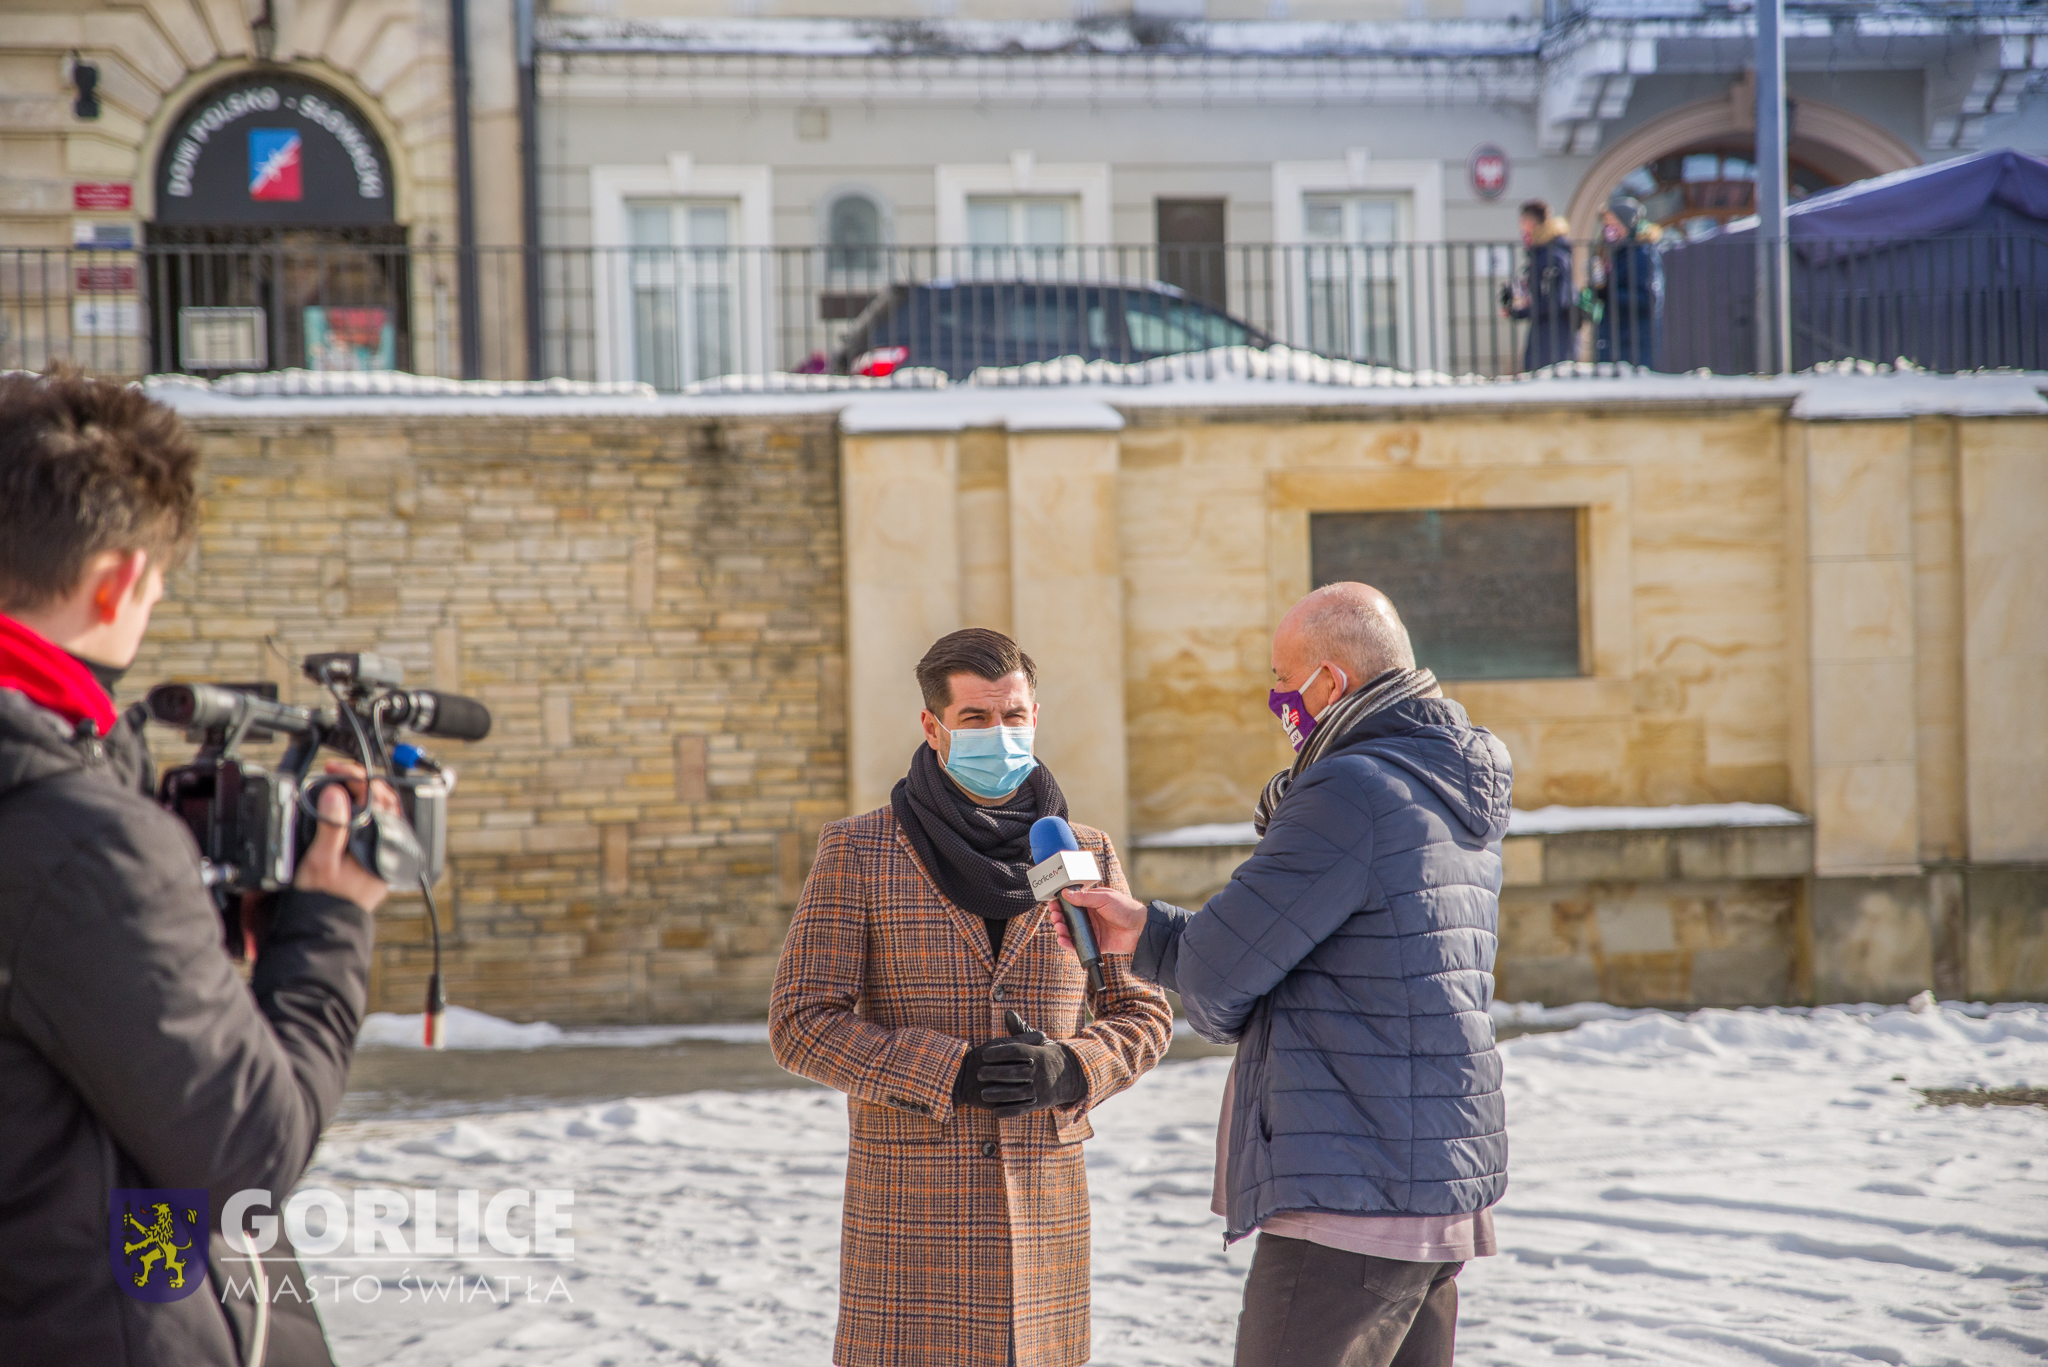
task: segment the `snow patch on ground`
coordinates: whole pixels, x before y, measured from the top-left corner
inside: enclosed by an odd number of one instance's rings
[[[519,1050],[552,1047],[645,1047],[695,1040],[735,1043],[767,1043],[766,1023],[565,1028],[548,1022],[516,1023],[465,1007],[450,1005],[444,1019],[444,1039],[448,1050]],[[357,1039],[358,1047],[424,1048],[423,1016],[379,1012],[366,1016]]]
[[[1925,1107],[1915,1087],[2018,1084],[2048,1078],[2048,1006],[1954,1009],[1923,1002],[1914,1008],[1628,1012],[1598,1004],[1504,1010],[1598,1017],[1562,1033],[1522,1036],[1503,1045],[1513,1154],[1511,1189],[1497,1216],[1503,1255],[1473,1262],[1461,1276],[1460,1363],[1512,1367],[1568,1358],[1708,1366],[2020,1365],[2048,1348],[2048,1109]],[[719,1363],[723,1367],[805,1367],[829,1361],[846,1148],[844,1099],[830,1092],[793,1090],[626,1100],[470,1121],[365,1122],[335,1126],[321,1145],[309,1186],[573,1187],[575,1262],[531,1268],[541,1286],[559,1272],[565,1288],[553,1301],[404,1299],[398,1266],[322,1307],[342,1365]],[[1251,1244],[1224,1247],[1208,1202],[1216,1115],[1228,1060],[1166,1064],[1097,1110],[1088,1156],[1094,1218],[1094,1361],[1104,1367],[1221,1367],[1228,1362]],[[427,1279],[528,1269],[442,1262],[410,1269]],[[317,1287],[374,1269],[308,1260]]]

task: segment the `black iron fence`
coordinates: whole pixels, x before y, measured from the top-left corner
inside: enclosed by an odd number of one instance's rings
[[[730,376],[860,372],[924,383],[1028,365],[1036,382],[1114,370],[1196,353],[1328,359],[1353,383],[1411,383],[1508,376],[1561,359],[1625,362],[1655,370],[1748,373],[1757,369],[1755,248],[1742,234],[1631,255],[1578,246],[1568,278],[1555,257],[1532,277],[1519,243],[1234,244],[1210,247],[1113,246],[736,248],[722,245],[479,250],[482,378],[639,381],[668,392]],[[387,370],[456,377],[461,371],[456,251],[430,247],[178,246],[132,250],[0,248],[0,367],[42,368],[63,358],[107,374]],[[1795,369],[1829,361],[1910,362],[1933,371],[2048,366],[2048,239],[2008,235],[1911,242],[1796,242],[1791,250]],[[539,317],[527,325],[528,272],[538,281]],[[1303,374],[1293,363],[1252,367],[1261,374]]]

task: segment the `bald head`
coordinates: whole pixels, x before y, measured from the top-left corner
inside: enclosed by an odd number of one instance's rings
[[[1392,668],[1414,668],[1415,659],[1409,635],[1391,601],[1376,589],[1362,583],[1343,582],[1321,587],[1295,604],[1282,619],[1274,640],[1274,669],[1283,678],[1297,677],[1325,659],[1344,669],[1354,687]]]

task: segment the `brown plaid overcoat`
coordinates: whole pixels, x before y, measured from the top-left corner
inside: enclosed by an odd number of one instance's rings
[[[770,1007],[770,1040],[783,1067],[847,1093],[850,1136],[834,1361],[842,1367],[1005,1367],[1014,1325],[1016,1367],[1078,1367],[1090,1357],[1089,1204],[1080,1142],[1092,1136],[1086,1108],[1124,1088],[1158,1061],[1171,1039],[1171,1012],[1159,989],[1132,976],[1128,956],[1105,957],[1105,992],[1085,1003],[1086,979],[1041,906],[1009,922],[999,962],[992,962],[985,922],[946,899],[924,870],[888,807],[826,826],[780,959]],[[1089,1079],[1086,1103],[1000,1122],[980,1108],[953,1109],[952,1087],[968,1047],[1008,1033],[1002,1018],[1010,1008],[1071,1049]],[[1106,835],[1076,825],[1079,844],[1095,853],[1110,884],[1128,886]]]

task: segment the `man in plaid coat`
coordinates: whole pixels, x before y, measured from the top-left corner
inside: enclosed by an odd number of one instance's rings
[[[1092,995],[1075,957],[1058,945],[1051,911],[1028,891],[1030,822],[1067,811],[1056,782],[1030,755],[1037,713],[1034,664],[1006,635],[974,628],[941,638],[918,665],[925,737],[887,807],[826,826],[781,956],[770,1006],[771,1043],[783,1067],[847,1093],[850,1130],[835,1363],[846,1367],[1079,1367],[1089,1359],[1089,1206],[1080,1143],[1093,1135],[1086,1112],[1158,1062],[1171,1037],[1171,1012],[1160,990],[1132,976],[1129,955],[1104,956],[1105,990]],[[1074,832],[1118,890],[1128,886],[1107,836],[1078,824]]]

